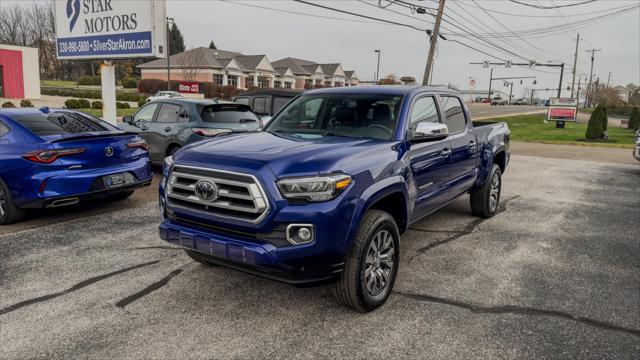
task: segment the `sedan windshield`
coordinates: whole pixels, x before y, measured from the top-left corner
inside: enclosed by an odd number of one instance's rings
[[[300,96],[286,106],[269,124],[265,131],[273,133],[281,133],[311,134],[327,136],[341,136],[370,138],[382,140],[391,140],[395,131],[402,98],[400,95],[382,94],[311,94]]]

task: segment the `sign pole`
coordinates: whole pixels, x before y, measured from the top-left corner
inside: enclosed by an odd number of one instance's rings
[[[117,117],[116,106],[116,85],[115,66],[111,61],[107,60],[101,64],[101,78],[102,90],[103,112],[103,120],[114,126],[117,126],[117,122],[116,117]]]

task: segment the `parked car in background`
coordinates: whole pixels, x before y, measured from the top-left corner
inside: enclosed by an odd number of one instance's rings
[[[262,126],[265,126],[274,114],[294,97],[302,93],[305,90],[287,89],[267,89],[247,92],[233,98],[233,101],[242,104],[249,105],[254,113],[263,119]]]
[[[506,105],[508,104],[508,100],[503,98],[499,96],[495,96],[497,97],[492,98],[491,103],[492,106],[501,105]]]
[[[518,105],[527,105],[528,103],[528,101],[524,98],[520,98],[516,100],[511,104]]]
[[[76,204],[83,201],[97,198],[124,199],[131,195],[137,188],[151,184],[153,173],[146,149],[147,145],[139,135],[127,133],[96,118],[78,111],[25,108],[0,110],[0,225],[12,223],[22,219],[27,208],[52,208]]]
[[[161,164],[165,157],[172,154],[185,145],[197,141],[234,132],[256,131],[261,126],[258,117],[250,111],[249,106],[221,100],[180,99],[165,99],[147,103],[131,116],[125,116],[121,126],[124,130],[138,134],[147,141],[149,148],[149,157],[153,163]]]
[[[173,91],[158,91],[155,95],[148,97],[146,101],[147,102],[163,99],[172,99],[183,98],[183,97],[179,92]]]
[[[633,153],[636,160],[640,161],[640,130],[637,131],[636,132],[636,136],[634,149],[634,153]]]
[[[445,206],[463,194],[470,193],[471,212],[477,216],[492,217],[498,210],[503,173],[509,161],[509,130],[506,123],[474,123],[459,93],[438,87],[371,86],[317,89],[306,92],[287,104],[262,131],[231,136],[193,144],[165,160],[159,191],[160,208],[163,218],[159,231],[161,239],[184,247],[191,258],[204,264],[219,264],[267,278],[298,285],[335,281],[334,294],[338,301],[359,311],[371,311],[381,306],[392,292],[400,260],[400,236],[413,223]]]

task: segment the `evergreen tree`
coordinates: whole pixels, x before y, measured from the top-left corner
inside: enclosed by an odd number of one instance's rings
[[[178,27],[174,21],[169,32],[170,40],[170,55],[181,53],[185,51],[184,39]]]
[[[608,127],[608,115],[607,108],[606,104],[604,105],[603,105],[601,110],[602,112],[602,121],[603,131],[606,132]]]
[[[213,49],[217,50],[217,48],[213,40],[211,40],[211,41],[208,47],[210,48],[208,49]]]
[[[606,114],[603,109],[602,105],[599,104],[593,112],[589,120],[588,125],[585,136],[587,140],[595,140],[602,139],[604,136],[605,127],[604,129],[604,121],[606,121]]]
[[[628,128],[633,130],[636,131],[640,129],[640,113],[639,109],[636,105],[632,110],[630,115]]]

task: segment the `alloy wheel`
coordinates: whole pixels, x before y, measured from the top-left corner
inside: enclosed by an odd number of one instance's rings
[[[2,187],[0,185],[0,217],[4,216],[6,212],[7,200],[6,196]]]
[[[370,243],[366,254],[364,272],[365,288],[368,294],[372,296],[377,296],[385,290],[391,281],[394,269],[395,253],[393,235],[387,230],[379,230],[373,237]]]
[[[491,186],[489,196],[489,205],[491,212],[494,212],[497,208],[499,200],[500,190],[500,177],[498,173],[496,172],[493,176],[491,182]]]

